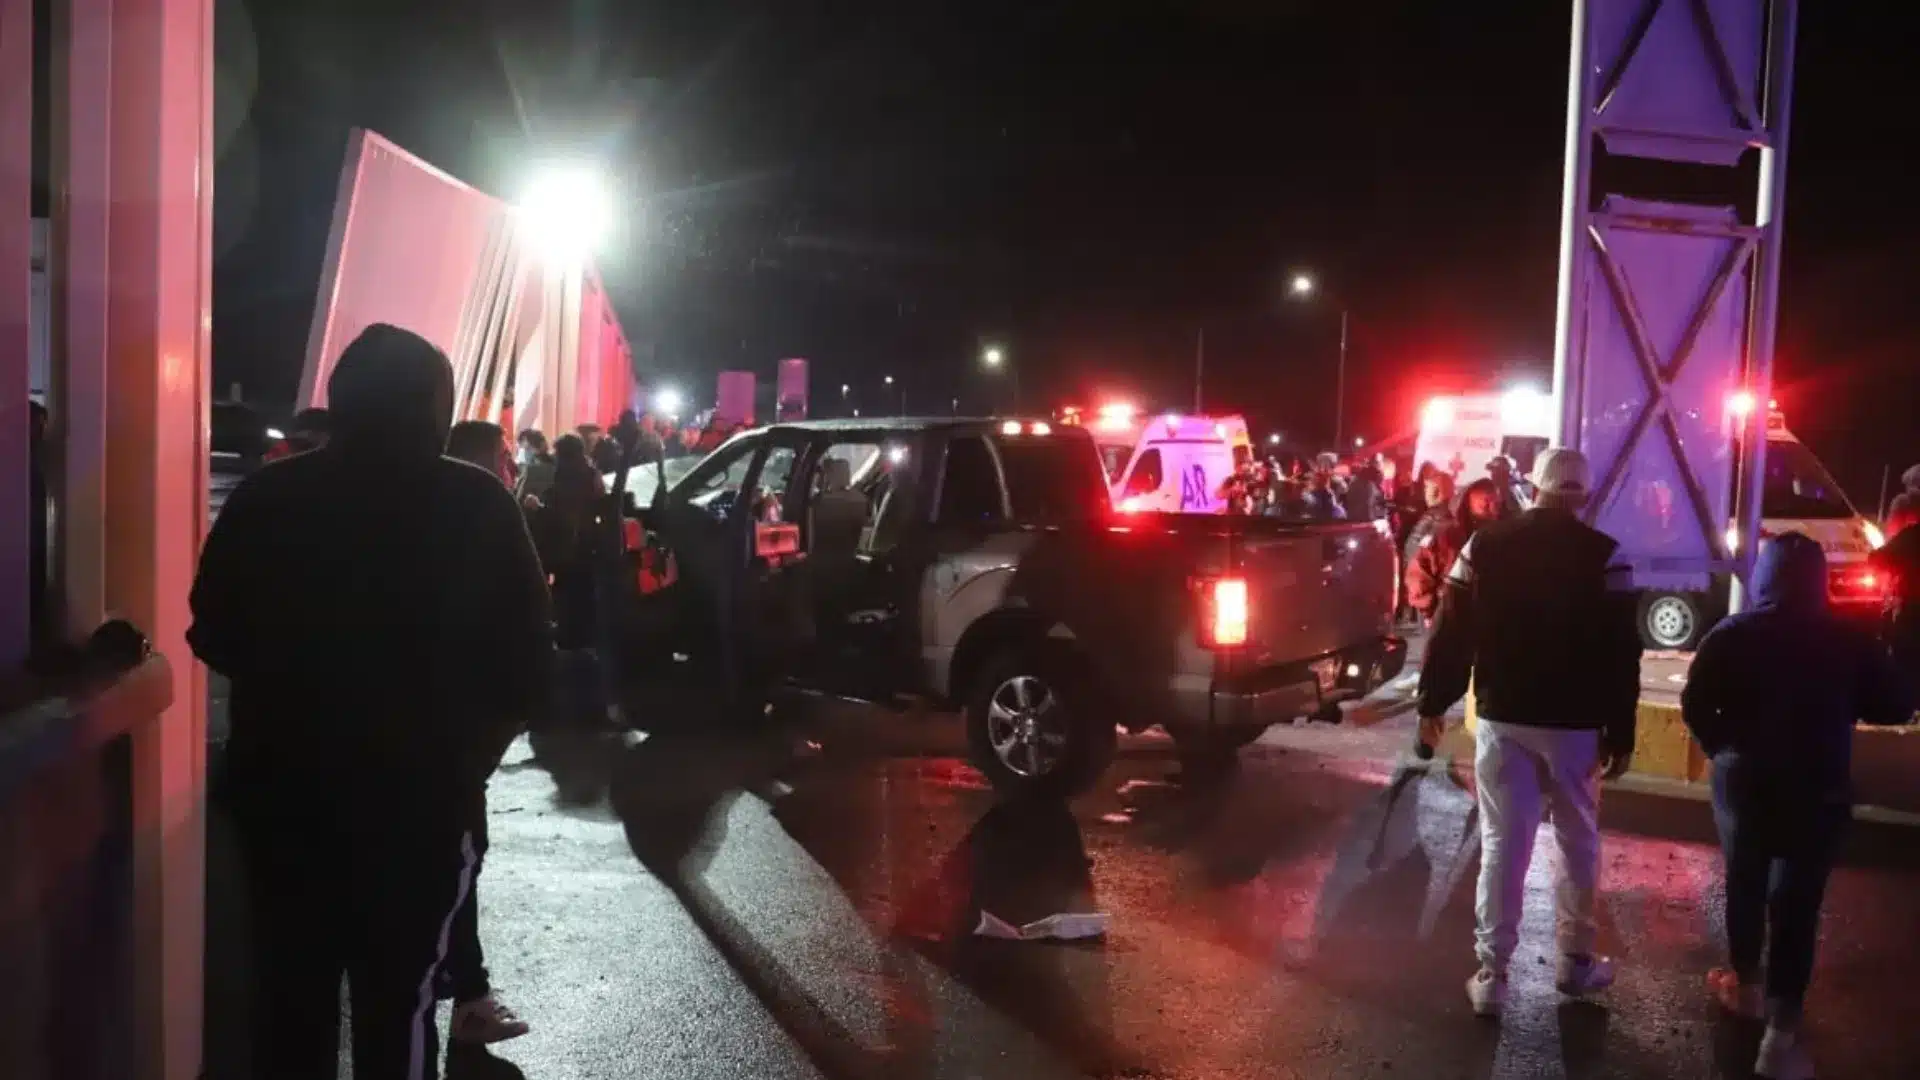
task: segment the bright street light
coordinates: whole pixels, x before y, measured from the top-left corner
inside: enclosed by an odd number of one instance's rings
[[[1289,292],[1296,297],[1304,297],[1313,294],[1317,288],[1317,283],[1311,275],[1304,273],[1295,273],[1289,281]]]
[[[588,258],[602,246],[611,234],[614,216],[613,201],[603,177],[593,168],[577,164],[549,165],[533,175],[516,208],[530,242],[549,258],[572,261]]]
[[[886,375],[883,379],[884,384],[891,387],[894,383],[894,378],[890,375]]]
[[[1354,445],[1356,449],[1364,448],[1366,441],[1363,437],[1356,437],[1354,441]]]
[[[1283,442],[1281,434],[1276,432],[1269,434],[1267,441],[1270,446],[1278,446]]]
[[[653,407],[656,412],[670,418],[677,419],[684,403],[680,393],[672,389],[663,389],[656,393],[653,399]]]
[[[983,351],[982,361],[987,367],[997,368],[1005,362],[1005,352],[999,347],[990,346]]]

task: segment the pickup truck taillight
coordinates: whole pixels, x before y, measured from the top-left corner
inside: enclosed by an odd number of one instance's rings
[[[1194,583],[1194,592],[1199,605],[1198,636],[1203,647],[1224,649],[1244,646],[1248,642],[1250,609],[1248,585],[1244,579],[1235,577],[1197,579]]]

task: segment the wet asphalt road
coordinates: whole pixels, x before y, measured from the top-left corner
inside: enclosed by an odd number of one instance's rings
[[[1718,1019],[1702,998],[1702,976],[1716,958],[1718,874],[1704,805],[1610,792],[1606,808],[1605,946],[1623,959],[1622,983],[1596,1005],[1564,1005],[1550,987],[1551,841],[1543,836],[1510,1014],[1500,1026],[1474,1021],[1459,988],[1471,969],[1471,895],[1477,848],[1467,792],[1443,772],[1388,785],[1405,718],[1366,729],[1274,731],[1229,776],[1170,785],[1176,767],[1164,741],[1131,740],[1100,790],[1067,808],[1001,806],[962,762],[952,721],[845,709],[810,730],[754,737],[687,730],[622,741],[566,739],[516,747],[491,789],[493,846],[480,882],[482,932],[497,987],[535,1028],[491,1057],[457,1057],[451,1076],[574,1078],[873,1078],[1745,1077],[1758,1032]],[[1825,1079],[1920,1075],[1920,999],[1908,978],[1920,964],[1920,835],[1863,825],[1832,888],[1811,1020]],[[1016,924],[1058,911],[1107,913],[1111,931],[1099,944],[1006,943],[969,934],[984,909]]]

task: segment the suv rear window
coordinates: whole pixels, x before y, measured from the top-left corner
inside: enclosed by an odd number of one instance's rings
[[[1110,499],[1099,454],[1086,439],[1036,436],[1032,437],[1003,437],[995,440],[1015,521],[1026,522],[1084,521],[1105,517],[1111,510]]]

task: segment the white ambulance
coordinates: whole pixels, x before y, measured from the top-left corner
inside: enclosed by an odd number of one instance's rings
[[[1879,527],[1858,512],[1816,456],[1788,429],[1778,408],[1768,409],[1766,469],[1762,498],[1762,536],[1798,531],[1822,544],[1829,562],[1831,600],[1843,614],[1866,618],[1879,613],[1883,585],[1868,564],[1868,556],[1885,542]],[[1432,398],[1425,407],[1416,446],[1416,463],[1430,462],[1451,473],[1463,484],[1484,475],[1486,464],[1496,453],[1509,455],[1521,476],[1530,471],[1536,455],[1550,443],[1553,415],[1551,396],[1521,389],[1507,394]],[[1729,582],[1721,575],[1707,591],[1647,590],[1639,598],[1640,632],[1647,647],[1668,650],[1690,649],[1727,611]],[[1737,551],[1743,539],[1730,527],[1725,540]]]
[[[1125,512],[1223,513],[1228,508],[1219,495],[1221,487],[1241,463],[1251,458],[1252,446],[1246,421],[1242,416],[1186,416],[1175,413],[1144,417],[1123,406],[1104,407],[1090,426],[1108,474],[1114,506]]]

